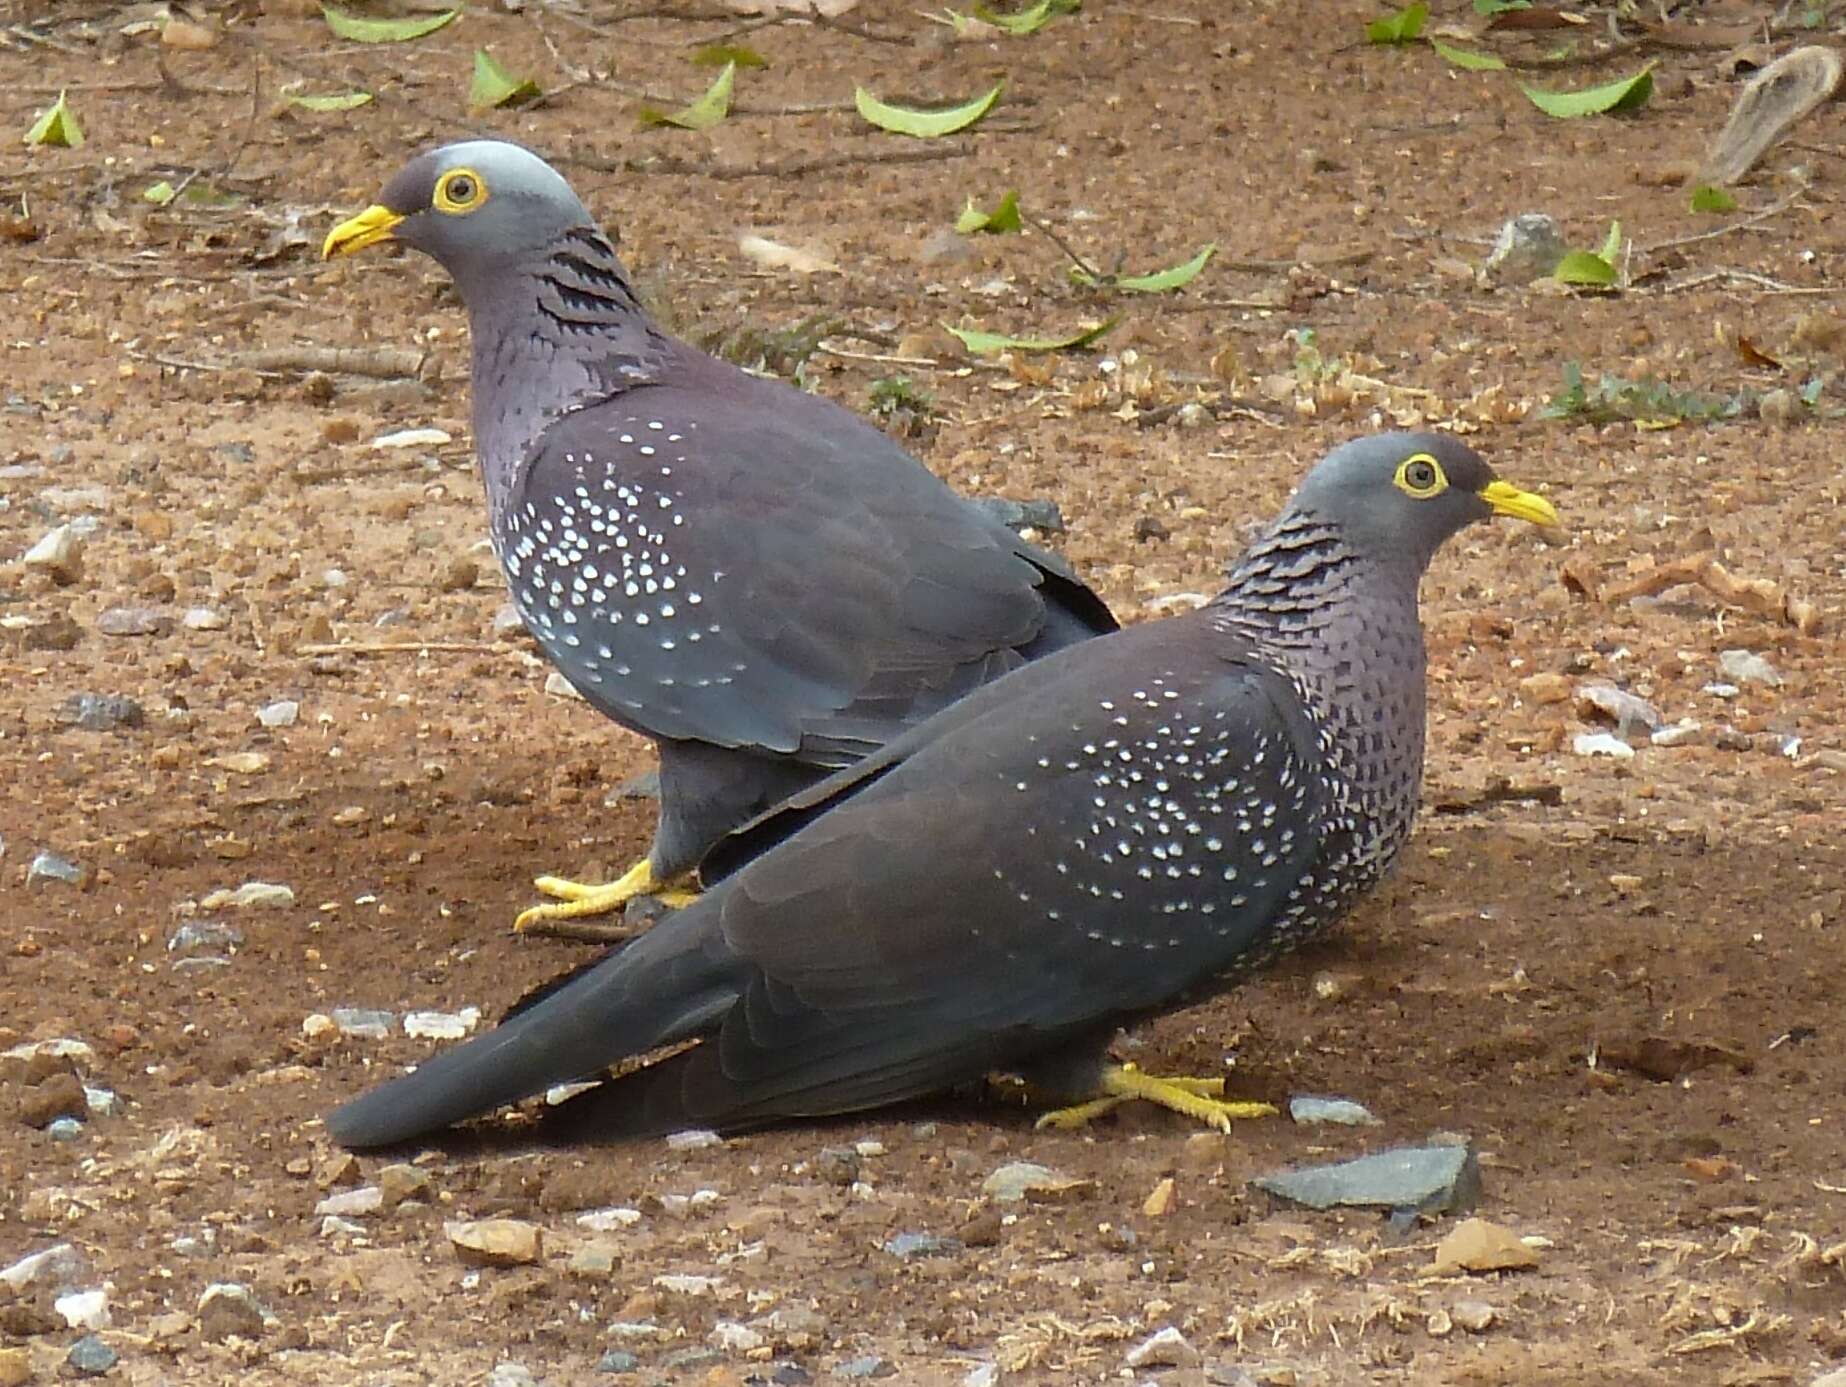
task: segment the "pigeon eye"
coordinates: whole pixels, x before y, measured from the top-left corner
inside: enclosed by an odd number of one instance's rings
[[[1424,499],[1435,495],[1446,487],[1446,479],[1439,465],[1434,458],[1426,454],[1418,454],[1406,460],[1399,468],[1395,480],[1398,487],[1415,498]]]
[[[433,205],[440,211],[451,213],[463,213],[471,211],[486,200],[486,186],[477,175],[468,170],[453,170],[443,176],[437,183]]]

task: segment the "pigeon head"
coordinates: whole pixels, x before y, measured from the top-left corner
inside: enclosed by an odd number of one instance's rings
[[[1311,470],[1287,507],[1290,513],[1308,513],[1338,525],[1350,545],[1379,560],[1410,559],[1420,572],[1447,539],[1470,524],[1499,514],[1543,525],[1558,525],[1559,516],[1549,501],[1499,478],[1479,455],[1454,437],[1435,433],[1393,432],[1360,438],[1335,449]]]
[[[593,219],[563,177],[535,154],[509,142],[483,140],[445,145],[413,158],[385,185],[378,202],[332,229],[324,242],[323,258],[349,254],[386,240],[397,240],[430,255],[451,273],[466,297],[471,285],[487,282],[555,245],[559,238],[574,230],[596,231]]]

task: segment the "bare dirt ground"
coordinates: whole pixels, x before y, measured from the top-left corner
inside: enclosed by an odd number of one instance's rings
[[[76,1068],[124,1105],[56,1139],[57,1065],[8,1061],[0,1080],[0,1266],[63,1240],[81,1254],[70,1288],[107,1288],[112,1379],[138,1384],[547,1382],[1064,1381],[1808,1383],[1846,1358],[1846,754],[1839,287],[1846,272],[1838,114],[1825,108],[1740,189],[1737,213],[1695,216],[1674,176],[1696,161],[1739,90],[1734,53],[1783,5],[1663,5],[1624,20],[1624,51],[1548,74],[1456,72],[1426,47],[1366,48],[1362,4],[1096,0],[1029,39],[955,38],[911,5],[864,2],[833,26],[778,22],[739,35],[770,62],[739,77],[737,112],[707,133],[642,130],[635,92],[689,100],[710,78],[688,55],[739,26],[708,11],[484,5],[415,45],[336,43],[310,4],[265,0],[205,12],[211,47],[161,44],[154,5],[0,3],[0,132],[20,132],[65,87],[89,137],[74,151],[0,145],[0,1048],[65,1037],[88,1045]],[[861,410],[875,378],[907,374],[942,413],[917,452],[967,492],[1055,500],[1070,524],[1060,543],[1128,619],[1157,619],[1163,597],[1200,591],[1325,447],[1391,421],[1457,427],[1570,522],[1559,544],[1508,526],[1472,532],[1442,556],[1424,592],[1433,658],[1429,814],[1401,872],[1334,937],[1229,997],[1131,1036],[1124,1052],[1175,1071],[1222,1067],[1246,1095],[1345,1094],[1384,1119],[1370,1130],[1251,1123],[1226,1140],[1135,1110],[1082,1135],[1036,1133],[1019,1110],[965,1099],[677,1152],[661,1144],[540,1154],[464,1143],[417,1157],[429,1186],[396,1210],[326,1224],[315,1207],[386,1165],[333,1152],[319,1116],[436,1042],[303,1035],[311,1012],[502,1007],[583,953],[508,933],[535,871],[612,872],[645,847],[652,804],[604,799],[651,760],[645,744],[553,693],[526,637],[493,626],[504,598],[469,457],[465,320],[432,263],[384,252],[324,267],[318,241],[420,146],[482,130],[552,155],[623,241],[641,285],[683,331],[716,338],[832,320],[807,379]],[[1246,1181],[1274,1167],[1419,1140],[1441,1130],[1472,1139],[1484,1165],[1482,1215],[1539,1244],[1536,1268],[1481,1276],[1432,1274],[1443,1218],[1396,1237],[1376,1216],[1279,1210]],[[1542,209],[1586,249],[1618,218],[1633,244],[1625,293],[1585,297],[1471,279],[1502,219]],[[1539,418],[1566,366],[1732,396],[1821,384],[1816,412],[1793,402],[1669,429]],[[1183,293],[1117,300],[1076,289],[1046,236],[958,238],[947,230],[969,195],[990,207],[1007,188],[1101,269],[1154,270],[1216,241],[1218,259]],[[873,132],[841,109],[857,80],[890,99],[963,99],[1006,77],[1007,100],[983,127],[937,146]],[[1624,686],[1700,732],[1622,759],[1575,755],[1583,683]],[[75,1339],[43,1284],[0,1306],[0,1380],[59,1380]],[[1559,123],[1531,106],[1514,79],[1581,87],[1655,62],[1656,96],[1638,116]],[[974,365],[938,324],[1054,333],[1120,310],[1123,322],[1092,352]],[[460,1262],[444,1221],[491,1215],[542,1229],[536,1264],[479,1270]],[[387,348],[425,357],[421,379],[258,369],[261,350]],[[466,112],[470,54],[482,45],[556,95],[524,112]],[[987,1208],[981,1181],[1013,1159],[1094,1181],[1065,1203]],[[1514,60],[1606,49],[1610,6],[1582,5],[1583,27],[1477,41]],[[1771,598],[1649,583],[1649,568],[1707,552]],[[199,1296],[214,1281],[247,1284],[270,1318],[222,1341]],[[59,523],[89,529],[81,572],[62,583],[20,557]],[[818,252],[837,272],[764,271],[738,252],[744,230]],[[142,724],[88,731],[62,711],[82,692],[136,699]],[[326,116],[284,106],[286,84],[378,94],[366,108]],[[1124,1354],[1169,1325],[1203,1361],[1126,1371]],[[1723,651],[1756,651],[1780,676],[1714,695]],[[249,880],[291,888],[279,908],[203,904]],[[446,429],[454,442],[385,452],[370,440],[412,426]],[[145,202],[149,184],[189,180],[226,204]],[[169,947],[201,921],[235,928],[239,946]],[[885,1250],[906,1231],[960,1239],[934,1257]],[[1467,3],[1437,0],[1432,26],[1482,27]],[[77,885],[31,871],[44,850],[77,864]],[[1830,37],[1827,23],[1771,34],[1770,51]],[[597,1233],[578,1216],[615,1205],[639,1221]],[[258,723],[279,699],[300,704],[292,726]],[[626,1379],[597,1368],[612,1349],[639,1360]]]

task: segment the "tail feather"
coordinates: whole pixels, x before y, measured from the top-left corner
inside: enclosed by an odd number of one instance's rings
[[[591,1077],[625,1058],[696,1036],[712,1028],[732,1006],[743,987],[747,968],[725,945],[716,927],[719,901],[710,895],[484,1035],[439,1054],[412,1073],[378,1087],[337,1109],[327,1120],[328,1131],[339,1144],[352,1148],[389,1147],[562,1084]]]

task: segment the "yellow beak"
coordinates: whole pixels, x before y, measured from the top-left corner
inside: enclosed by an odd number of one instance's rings
[[[1561,523],[1559,515],[1553,505],[1542,496],[1523,490],[1504,480],[1495,480],[1478,493],[1496,515],[1503,515],[1540,525],[1555,526]]]
[[[394,227],[405,218],[401,215],[382,205],[374,205],[334,227],[323,244],[323,259],[329,259],[337,255],[351,254],[381,241],[391,239]]]

